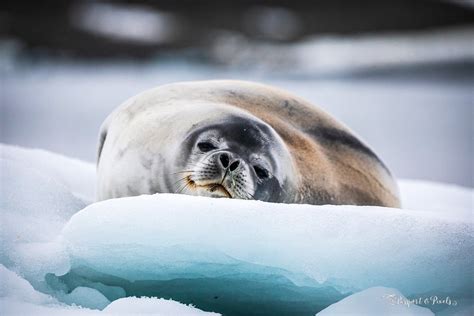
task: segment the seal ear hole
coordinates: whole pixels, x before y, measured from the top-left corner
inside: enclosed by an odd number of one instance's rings
[[[258,178],[263,179],[267,179],[269,176],[269,172],[265,169],[261,167],[257,166],[253,166],[253,167]]]
[[[217,147],[211,143],[209,142],[199,142],[197,145],[200,151],[204,152],[208,152],[212,150],[217,149]]]

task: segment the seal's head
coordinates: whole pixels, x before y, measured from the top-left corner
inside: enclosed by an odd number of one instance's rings
[[[212,122],[207,121],[193,126],[180,146],[181,151],[180,158],[176,163],[176,193],[184,193],[193,195],[247,199],[253,199],[274,202],[284,202],[284,198],[291,190],[294,179],[291,156],[283,142],[273,129],[262,121],[245,117],[231,116],[224,119]]]

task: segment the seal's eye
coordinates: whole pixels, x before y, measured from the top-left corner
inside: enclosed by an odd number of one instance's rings
[[[260,179],[265,179],[269,177],[269,174],[267,170],[263,168],[258,166],[254,166],[254,168],[255,172]]]
[[[217,147],[211,143],[209,142],[199,142],[197,145],[200,151],[204,152],[208,152],[212,150],[217,149]]]

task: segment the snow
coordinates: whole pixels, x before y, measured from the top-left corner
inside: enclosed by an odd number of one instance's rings
[[[9,180],[7,185],[2,186],[2,194],[5,198],[0,201],[0,207],[10,214],[8,216],[5,230],[2,230],[2,240],[4,240],[3,234],[12,235],[17,234],[16,242],[21,241],[38,241],[49,240],[51,236],[55,236],[74,213],[84,208],[86,204],[81,201],[77,198],[65,187],[55,181],[51,178],[45,176],[34,169],[16,162],[2,159],[1,169],[2,177]],[[43,225],[36,225],[34,228],[32,221],[47,221],[44,224],[49,226],[48,232],[44,232]],[[14,224],[21,222],[21,227]]]
[[[75,159],[56,154],[40,149],[27,149],[15,146],[0,144],[0,157],[4,162],[13,161],[41,173],[62,185],[71,193],[81,199],[87,202],[91,202],[95,200],[95,169],[92,164]]]
[[[320,316],[341,315],[347,315],[354,311],[361,315],[369,316],[392,315],[404,316],[419,315],[434,315],[429,309],[412,304],[406,304],[400,303],[409,301],[398,290],[390,288],[378,287],[373,287],[350,296],[330,306],[316,315]]]
[[[19,276],[13,272],[9,270],[3,265],[0,264],[0,278],[2,282],[0,284],[0,297],[6,297],[7,295],[11,298],[22,300],[25,302],[34,303],[54,303],[58,301],[49,296],[45,294],[38,292],[32,287],[30,283]]]
[[[314,314],[328,308],[325,312],[349,310],[364,314],[397,311],[404,306],[393,306],[380,299],[380,293],[392,293],[406,298],[446,294],[460,302],[460,306],[425,306],[437,313],[449,315],[455,311],[470,310],[473,304],[471,274],[473,263],[474,239],[472,208],[473,190],[456,186],[410,180],[399,181],[404,210],[377,207],[292,205],[163,194],[116,199],[93,203],[94,165],[47,152],[2,145],[1,150],[1,270],[0,301],[2,314],[94,315],[108,313],[199,314],[212,311],[232,315],[238,311],[245,314]],[[411,306],[403,312],[425,315],[427,310]]]
[[[20,271],[36,287],[45,289],[43,278],[46,273],[66,273],[70,267],[62,244],[55,241],[63,227],[74,213],[82,209],[86,204],[75,196],[64,186],[56,181],[46,173],[42,173],[33,167],[36,153],[31,151],[28,161],[17,160],[8,158],[4,159],[3,153],[8,154],[10,150],[14,152],[16,148],[2,147],[2,158],[0,162],[1,186],[1,197],[0,202],[1,220],[0,243],[2,251],[0,257],[2,263],[9,267],[14,267],[15,271]]]
[[[399,186],[401,193],[403,207],[406,209],[421,210],[427,210],[436,212],[440,215],[445,212],[447,216],[458,217],[473,221],[473,190],[461,186],[415,180],[404,180],[399,182]]]
[[[204,315],[220,315],[216,313],[201,311],[197,309],[171,300],[129,297],[115,301],[105,308],[104,313],[115,315],[123,315],[125,311],[132,314],[148,315],[146,314],[162,316],[173,315],[193,316]]]

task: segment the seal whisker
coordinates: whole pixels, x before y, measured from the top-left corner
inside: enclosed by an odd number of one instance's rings
[[[173,175],[187,173],[193,173],[196,171],[192,170],[185,170],[176,172],[172,173],[168,173],[168,175]]]
[[[255,196],[249,192],[248,191],[244,191],[244,193],[248,196],[246,197],[250,197],[254,200],[255,200]]]
[[[189,182],[186,182],[183,187],[179,190],[178,191],[177,193],[180,194],[190,185]]]
[[[174,185],[178,184],[178,183],[187,179],[191,176],[189,175],[187,176],[186,176],[180,179],[173,184]]]
[[[182,188],[183,184],[183,181],[186,181],[184,180],[186,179],[183,179],[179,180],[173,185],[177,188]],[[177,191],[181,191],[179,189],[174,193],[177,193]],[[187,182],[184,182],[184,184],[185,183]]]

